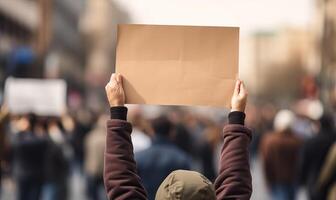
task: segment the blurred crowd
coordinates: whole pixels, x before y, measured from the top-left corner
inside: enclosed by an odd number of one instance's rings
[[[19,114],[11,113],[4,103],[1,107],[0,118],[0,131],[1,183],[0,196],[5,199],[32,200],[42,199],[51,200],[82,199],[98,200],[107,198],[103,188],[103,169],[106,128],[105,124],[108,117],[108,108],[95,98],[103,96],[104,101],[103,87],[91,87],[69,78],[65,78],[68,85],[67,98],[68,112],[58,117],[39,116],[33,113]],[[251,167],[255,167],[255,161],[261,162],[262,170],[268,193],[271,199],[287,200],[296,199],[299,188],[304,188],[310,200],[335,200],[336,160],[335,130],[336,116],[336,85],[330,92],[330,104],[324,105],[320,100],[319,84],[311,77],[307,77],[302,80],[301,90],[293,102],[282,104],[283,100],[271,101],[252,96],[246,109],[246,125],[253,130],[253,138],[250,148]],[[142,179],[150,200],[154,199],[158,186],[169,173],[177,169],[189,169],[199,171],[212,181],[217,177],[219,157],[222,142],[222,129],[227,121],[228,110],[200,107],[162,106],[129,106],[128,120],[133,124],[132,139],[138,171]],[[5,78],[10,76],[23,78],[32,77],[32,66],[39,66],[31,51],[25,48],[20,48],[10,58],[6,70],[2,70]],[[261,185],[254,185],[254,192],[258,193]],[[6,196],[9,192],[15,196]]]
[[[258,156],[262,163],[262,167],[266,185],[272,199],[297,199],[297,194],[300,188],[304,188],[308,199],[316,200],[319,199],[335,199],[335,182],[336,178],[335,169],[335,159],[333,154],[335,154],[333,146],[336,140],[335,123],[335,115],[327,112],[321,113],[322,107],[320,103],[315,101],[310,101],[306,102],[299,102],[305,104],[305,110],[312,110],[312,113],[299,113],[296,106],[291,110],[272,110],[272,107],[264,107],[263,113],[266,111],[259,120],[264,125],[258,126],[252,125],[255,135],[254,141],[251,146],[252,159]]]
[[[101,200],[106,199],[103,183],[103,173],[106,127],[106,121],[109,117],[107,104],[103,86],[112,70],[115,44],[112,40],[111,25],[115,29],[117,23],[130,23],[141,16],[124,10],[112,1],[98,1],[94,0],[74,1],[69,0],[55,1],[30,1],[16,1],[27,2],[40,10],[41,15],[36,16],[36,25],[25,25],[25,22],[35,18],[29,14],[36,10],[5,2],[0,5],[0,38],[0,194],[0,200],[59,200],[76,199]],[[253,77],[254,85],[270,86],[264,97],[262,93],[251,94],[246,111],[245,123],[253,132],[250,154],[253,180],[257,180],[253,169],[260,167],[267,190],[266,199],[283,200],[297,199],[300,188],[304,190],[308,200],[336,200],[336,100],[335,63],[335,23],[334,1],[319,1],[318,12],[318,20],[321,24],[301,32],[267,33],[263,31],[255,35],[250,42],[255,44],[249,54],[242,54],[242,60],[248,63],[249,68],[242,68],[241,73],[247,73],[249,77]],[[128,106],[128,120],[133,124],[132,141],[138,170],[150,199],[153,200],[159,185],[168,174],[177,169],[190,169],[200,172],[213,182],[218,173],[218,162],[222,141],[222,128],[227,122],[228,110],[212,108],[163,106]],[[34,113],[13,114],[4,103],[5,95],[5,81],[7,77],[49,79],[62,78],[67,84],[67,112],[60,116],[41,116]],[[304,73],[297,69],[302,65],[321,66],[316,72]],[[262,186],[254,183],[254,194],[262,191]],[[249,25],[254,26],[254,19],[242,17]],[[314,34],[323,35],[319,42],[312,39]],[[257,5],[249,11],[255,13],[259,12],[254,8],[266,9]],[[269,15],[266,21],[270,21],[275,24],[277,20],[273,20],[273,15]],[[314,57],[321,57],[321,63],[314,64]],[[239,12],[248,15],[239,5]],[[291,22],[295,19],[290,15],[288,18]],[[296,12],[305,11],[304,7]],[[286,97],[277,99],[281,94]],[[277,10],[282,10],[276,6],[272,6]],[[250,43],[245,41],[243,46]],[[155,14],[148,12],[155,18]],[[235,7],[225,6],[230,9]]]
[[[1,171],[2,179],[11,178],[15,183],[15,187],[17,199],[40,199],[43,195],[43,199],[67,199],[69,192],[69,179],[73,173],[85,174],[87,179],[87,195],[93,199],[97,199],[97,192],[102,183],[103,158],[105,138],[105,126],[106,116],[102,115],[95,117],[90,113],[83,111],[74,115],[67,115],[60,117],[41,117],[34,114],[20,115],[11,115],[6,109],[6,107],[2,107],[1,114]]]
[[[48,200],[87,199],[94,200],[107,199],[103,187],[103,171],[106,128],[105,123],[108,118],[108,108],[103,103],[94,100],[93,96],[103,96],[98,90],[91,88],[79,87],[70,80],[66,80],[68,84],[67,98],[68,112],[58,117],[39,116],[33,113],[19,114],[11,113],[5,105],[1,105],[0,120],[1,197],[5,199],[31,200],[44,199]],[[291,200],[296,198],[298,189],[305,188],[308,198],[314,200],[335,199],[336,161],[335,154],[336,89],[330,92],[330,105],[324,107],[319,98],[319,86],[313,77],[307,77],[302,80],[302,89],[295,101],[283,105],[276,101],[265,101],[265,99],[251,98],[246,110],[246,125],[253,130],[253,139],[250,147],[251,167],[256,161],[262,163],[262,169],[269,196],[273,199]],[[199,171],[212,181],[217,177],[219,155],[222,143],[221,131],[227,120],[227,110],[213,108],[166,106],[129,106],[128,120],[133,124],[132,140],[139,173],[148,192],[148,196],[152,200],[159,185],[166,176],[176,169],[189,169]],[[22,49],[12,58],[14,64],[8,65],[5,76],[28,77],[32,64],[32,54],[26,49]],[[254,192],[258,192],[260,185],[254,185]],[[85,89],[98,92],[85,94]],[[8,192],[15,195],[8,196]]]
[[[59,117],[43,117],[32,114],[20,115],[12,115],[3,104],[0,115],[1,137],[0,153],[1,157],[1,179],[12,182],[19,200],[23,199],[27,200],[44,199],[60,200],[71,199],[73,191],[72,179],[77,175],[81,176],[85,182],[85,197],[93,200],[106,199],[103,188],[103,160],[106,130],[105,123],[109,116],[104,113],[95,112],[88,109],[80,109]],[[251,163],[257,159],[261,160],[267,188],[272,199],[296,199],[296,194],[299,188],[306,188],[308,199],[335,199],[336,161],[336,138],[335,127],[336,113],[323,107],[320,101],[314,95],[294,102],[286,109],[271,103],[259,104],[249,103],[246,113],[246,125],[253,130],[253,139],[250,149]],[[177,169],[188,169],[197,170],[213,181],[218,173],[217,165],[222,141],[221,133],[223,125],[227,123],[226,112],[222,110],[206,108],[198,109],[187,107],[161,107],[129,106],[128,120],[133,124],[132,140],[139,173],[148,192],[150,199],[154,199],[155,193],[163,179],[171,172]]]

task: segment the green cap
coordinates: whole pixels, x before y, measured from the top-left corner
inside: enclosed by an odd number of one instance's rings
[[[194,171],[181,170],[177,170],[169,174],[166,178],[161,184],[156,194],[155,200],[215,200],[216,198],[214,187],[212,183],[206,177],[199,173]]]

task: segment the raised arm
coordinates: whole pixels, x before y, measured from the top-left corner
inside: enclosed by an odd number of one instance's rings
[[[245,116],[244,112],[247,99],[247,92],[243,83],[238,80],[236,84],[231,103],[232,110],[229,116],[229,124],[224,127],[223,132],[224,143],[221,152],[220,164],[219,168],[220,172],[215,182],[216,195],[218,200],[231,199],[243,200],[250,199],[252,191],[252,182],[249,164],[249,152],[248,147],[251,140],[251,131],[244,126],[244,122]]]
[[[124,107],[125,97],[122,85],[122,79],[121,75],[112,74],[111,78],[105,89],[111,109],[111,119],[107,121],[107,130],[104,169],[104,181],[107,194],[109,200],[124,200],[129,199],[146,200],[147,196],[146,192],[137,173],[136,164],[134,158],[133,148],[130,135],[132,131],[132,125],[126,121],[127,115],[127,108]]]

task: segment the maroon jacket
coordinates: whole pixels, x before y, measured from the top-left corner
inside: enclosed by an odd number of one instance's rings
[[[147,200],[147,195],[137,171],[136,166],[131,139],[132,125],[126,121],[127,107],[115,107],[111,109],[111,119],[107,121],[107,131],[105,157],[104,182],[109,200]],[[220,171],[215,183],[216,195],[218,200],[227,199],[250,199],[252,191],[251,177],[249,165],[249,157],[248,146],[251,140],[251,132],[244,125],[245,114],[240,112],[233,112],[229,114],[229,124],[224,127],[223,134],[224,144],[221,152],[220,167]]]
[[[287,131],[289,132],[274,132],[266,134],[261,141],[260,147],[266,181],[269,187],[275,184],[293,184],[297,175],[298,163],[299,159],[299,155],[302,144],[301,139],[297,137],[294,133]]]

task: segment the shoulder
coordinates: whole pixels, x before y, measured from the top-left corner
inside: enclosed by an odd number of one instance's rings
[[[265,134],[264,135],[261,140],[262,140],[261,143],[261,144],[265,146],[265,145],[267,146],[271,145],[275,143],[277,143],[278,139],[278,134],[277,134],[274,132],[269,132]]]
[[[189,160],[189,156],[184,152],[177,147],[173,145],[155,145],[143,150],[136,153],[135,154],[136,159],[142,160],[143,159],[148,159],[153,157],[157,157],[159,159],[163,158],[166,159],[170,159],[178,161],[182,161]]]

